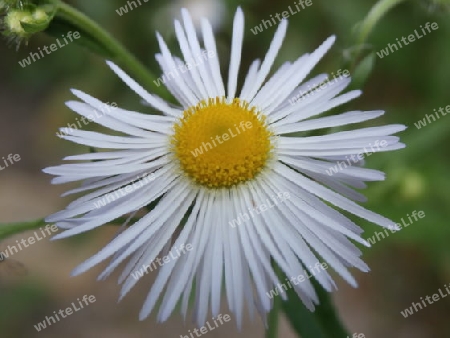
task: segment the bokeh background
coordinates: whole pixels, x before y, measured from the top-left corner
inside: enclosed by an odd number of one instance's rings
[[[378,51],[428,22],[438,22],[439,29],[383,58],[375,57],[375,65],[363,89],[365,94],[344,109],[385,109],[387,114],[366,126],[401,122],[409,127],[401,136],[408,148],[396,152],[376,154],[367,159],[368,165],[386,172],[386,181],[369,185],[365,193],[370,198],[367,207],[396,221],[416,210],[422,210],[427,217],[363,250],[371,269],[370,273],[354,272],[360,286],[355,290],[337,277],[338,289],[333,295],[338,310],[350,333],[362,333],[367,337],[425,338],[450,337],[450,297],[445,298],[405,319],[400,312],[427,295],[431,295],[450,282],[450,210],[449,147],[450,115],[419,129],[413,125],[435,109],[449,105],[450,55],[450,12],[431,1],[404,1],[386,15],[369,36],[365,52]],[[115,102],[120,106],[147,112],[139,100],[106,66],[103,60],[73,43],[23,68],[17,63],[40,47],[53,43],[55,39],[39,33],[17,51],[4,40],[0,44],[0,158],[11,153],[22,156],[19,162],[0,172],[0,222],[15,222],[41,218],[64,207],[71,199],[58,197],[70,186],[51,186],[49,177],[41,172],[42,168],[59,163],[63,156],[84,152],[84,148],[56,138],[58,128],[74,122],[76,116],[63,104],[72,97],[68,89],[78,88],[106,102]],[[75,278],[70,277],[71,270],[106,244],[114,233],[115,226],[106,226],[86,235],[55,242],[44,239],[12,257],[27,267],[28,275],[15,280],[3,275],[5,269],[0,262],[0,337],[100,337],[180,337],[196,326],[176,313],[167,323],[157,323],[154,316],[142,322],[138,321],[138,313],[154,277],[149,275],[118,305],[119,288],[114,275],[106,281],[97,282],[96,278],[102,267]],[[213,22],[218,38],[218,47],[222,65],[228,64],[232,19],[236,6],[243,6],[246,22],[242,69],[247,69],[252,60],[264,56],[275,30],[274,26],[255,36],[250,29],[277,12],[281,12],[294,4],[292,0],[210,0],[150,1],[122,16],[115,10],[127,3],[122,0],[95,1],[73,0],[73,4],[105,27],[156,74],[160,73],[153,55],[158,51],[155,35],[156,29],[176,48],[172,21],[182,7],[188,7],[195,17],[208,16]],[[290,17],[288,34],[276,65],[311,51],[332,33],[338,35],[337,43],[315,70],[314,74],[344,69],[346,51],[355,44],[355,28],[376,2],[366,0],[313,1],[313,5]],[[97,302],[38,333],[33,326],[55,311],[63,308],[84,295],[95,295]],[[233,321],[208,333],[208,337],[263,337],[264,329],[261,319],[247,319],[241,332],[237,331]],[[282,319],[279,337],[295,337],[286,320]],[[378,228],[358,219],[365,229],[364,238],[370,238]],[[0,243],[4,247],[32,234],[24,233]]]

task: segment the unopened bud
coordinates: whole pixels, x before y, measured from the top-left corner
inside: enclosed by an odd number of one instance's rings
[[[4,19],[5,33],[7,35],[15,35],[19,37],[26,38],[28,34],[22,26],[22,24],[33,24],[33,17],[31,12],[18,10],[12,10],[7,13]]]
[[[50,23],[54,15],[54,9],[52,5],[44,5],[39,7],[35,6],[20,6],[20,8],[9,5],[4,2],[2,8],[5,12],[2,24],[3,34],[19,44],[21,40],[25,40],[29,38],[34,34],[45,30]]]

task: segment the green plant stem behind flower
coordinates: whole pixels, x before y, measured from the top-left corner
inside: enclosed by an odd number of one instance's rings
[[[0,241],[9,237],[13,235],[17,234],[30,230],[37,229],[42,226],[46,224],[44,220],[45,219],[38,219],[38,220],[26,222],[16,223],[10,223],[0,224]]]
[[[355,44],[348,49],[355,52],[351,55],[350,60],[345,60],[349,63],[345,66],[353,72],[357,66],[357,64],[360,60],[361,54],[366,50],[371,50],[370,45],[367,45],[367,40],[370,34],[374,29],[378,22],[392,9],[398,5],[407,0],[379,0],[371,9],[364,19],[355,27]]]
[[[152,92],[157,92],[157,94],[164,98],[170,96],[168,92],[161,87],[155,86],[153,81],[157,78],[119,42],[95,22],[85,15],[71,6],[59,0],[46,0],[56,7],[56,13],[46,32],[59,38],[60,34],[72,30],[78,31],[81,36],[80,43],[95,53],[107,58],[116,63],[148,90],[150,87]]]

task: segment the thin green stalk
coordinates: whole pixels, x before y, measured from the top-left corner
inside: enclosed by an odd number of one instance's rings
[[[34,230],[46,225],[46,223],[44,219],[39,219],[33,221],[16,223],[12,223],[0,224],[0,241],[7,238],[8,237],[19,233],[31,230]]]
[[[357,41],[358,45],[362,45],[366,42],[367,38],[375,26],[382,17],[391,9],[406,0],[381,0],[374,5],[364,20],[360,29]]]
[[[381,18],[389,12],[393,8],[406,0],[380,0],[373,6],[363,21],[360,23],[356,39],[356,43],[355,45],[357,49],[356,54],[355,54],[351,63],[350,69],[354,70],[362,51],[365,48],[368,37],[374,28]]]
[[[157,78],[119,42],[100,26],[84,14],[71,6],[59,0],[48,0],[48,2],[54,5],[57,9],[55,17],[63,20],[80,29],[80,31],[88,32],[90,38],[100,45],[102,49],[106,50],[116,63],[125,70],[137,81],[146,88],[152,88],[152,91],[158,91],[159,95],[166,97],[167,93],[161,88],[155,86],[153,81]]]

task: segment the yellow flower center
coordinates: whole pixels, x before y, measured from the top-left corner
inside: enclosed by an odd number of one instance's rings
[[[227,103],[224,98],[218,98],[201,101],[197,106],[186,109],[182,117],[174,126],[175,131],[171,141],[173,152],[179,162],[184,173],[197,183],[210,188],[226,188],[253,179],[264,167],[271,155],[272,145],[271,139],[273,134],[268,130],[265,118],[246,102],[235,98],[232,103]]]

